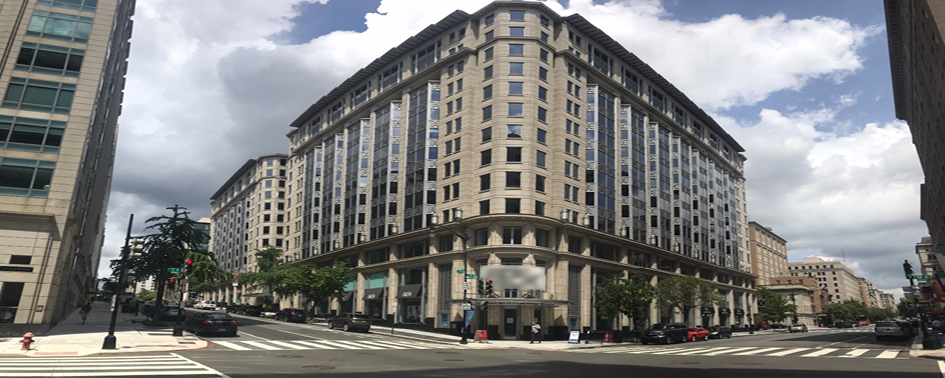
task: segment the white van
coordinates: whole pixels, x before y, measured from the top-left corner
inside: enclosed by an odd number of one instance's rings
[[[194,308],[197,309],[212,310],[216,309],[216,306],[215,301],[200,301],[194,305]]]

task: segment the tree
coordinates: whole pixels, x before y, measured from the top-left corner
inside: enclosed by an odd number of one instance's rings
[[[136,298],[139,300],[147,302],[156,299],[156,293],[153,291],[145,289],[142,289],[137,293]]]
[[[689,322],[689,315],[691,311],[699,306],[706,306],[717,305],[722,306],[726,304],[718,293],[717,287],[713,284],[693,276],[678,276],[659,281],[655,289],[655,294],[658,304],[662,307],[667,307],[679,309],[683,313],[686,324]]]
[[[349,282],[352,276],[352,272],[345,262],[340,262],[334,266],[321,268],[316,270],[308,268],[302,271],[297,272],[299,275],[299,280],[298,293],[303,295],[308,301],[312,302],[312,312],[321,303],[329,301],[334,298],[339,298],[343,293],[345,285]]]
[[[606,314],[622,314],[635,320],[636,329],[645,326],[639,323],[644,317],[639,316],[641,312],[648,308],[652,302],[655,295],[655,288],[649,284],[649,281],[641,276],[631,274],[630,279],[626,279],[617,275],[612,276],[606,279],[597,286],[595,294],[595,307],[600,311]]]
[[[913,308],[908,308],[909,304],[914,303],[914,299],[903,298],[898,304],[897,307],[900,316],[911,318],[918,317],[918,311]],[[920,299],[918,303],[929,303],[931,307],[928,308],[932,309],[935,308],[932,301],[927,299]]]
[[[294,269],[293,265],[283,262],[281,258],[283,251],[271,246],[269,248],[256,251],[256,259],[257,271],[253,272],[247,272],[240,275],[236,280],[247,290],[263,289],[264,292],[272,292],[281,295],[289,295],[296,294],[293,289],[285,285],[286,276],[295,276],[296,274],[287,272]]]
[[[759,314],[756,318],[761,321],[777,322],[778,323],[782,322],[789,314],[793,315],[797,310],[797,306],[789,302],[788,298],[777,293],[763,286],[759,286],[756,295],[759,301],[764,303],[764,307],[759,305]],[[763,317],[761,314],[765,314]]]
[[[838,303],[830,303],[824,308],[823,313],[830,317],[830,319],[834,322],[846,320],[851,320],[854,318],[855,314],[851,308],[851,307],[844,304]]]
[[[205,254],[197,252],[188,252],[187,259],[192,260],[191,271],[187,276],[189,291],[199,293],[207,293],[217,291],[221,285],[231,282],[233,275],[223,270],[216,264],[214,255],[210,252]]]
[[[197,222],[190,219],[185,208],[176,205],[168,208],[174,212],[171,216],[161,216],[149,218],[146,222],[151,224],[145,230],[156,230],[157,233],[147,235],[143,237],[144,243],[141,257],[132,261],[136,274],[142,277],[153,276],[158,284],[156,300],[160,303],[164,298],[165,283],[175,275],[168,272],[166,268],[178,268],[183,266],[188,252],[207,253],[205,247],[208,237],[203,231],[197,228]]]

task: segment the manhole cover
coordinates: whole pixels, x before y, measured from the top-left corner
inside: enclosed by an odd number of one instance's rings
[[[443,361],[455,362],[464,361],[463,359],[446,359]]]
[[[276,355],[276,357],[283,358],[300,358],[303,356],[299,355]]]
[[[301,367],[307,369],[320,370],[333,370],[336,368],[332,366],[322,365],[309,365],[307,366],[306,366]]]

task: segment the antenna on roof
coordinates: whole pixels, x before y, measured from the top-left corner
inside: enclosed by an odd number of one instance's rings
[[[844,254],[843,248],[841,251],[844,264],[845,262],[846,264],[845,256],[845,252]]]

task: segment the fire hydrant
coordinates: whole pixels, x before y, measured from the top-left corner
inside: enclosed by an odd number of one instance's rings
[[[34,335],[30,332],[29,332],[24,335],[24,338],[19,342],[23,344],[22,345],[21,350],[30,350],[30,346],[34,341],[33,339]]]

